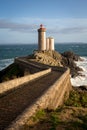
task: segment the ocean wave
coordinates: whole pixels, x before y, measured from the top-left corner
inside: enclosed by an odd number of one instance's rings
[[[87,85],[87,57],[80,57],[84,60],[82,61],[80,61],[76,62],[77,66],[78,66],[84,70],[79,72],[81,73],[81,76],[78,76],[74,78],[71,78],[71,82],[73,86],[77,87],[80,86]]]
[[[14,62],[14,58],[10,58],[12,59],[4,59],[0,60],[0,70],[2,70]]]

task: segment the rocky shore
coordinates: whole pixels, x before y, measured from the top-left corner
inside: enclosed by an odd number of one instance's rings
[[[73,52],[69,51],[67,51],[63,53],[62,54],[56,51],[34,51],[34,53],[28,56],[26,56],[27,61],[29,60],[44,64],[51,66],[54,66],[59,67],[57,66],[61,67],[59,66],[64,67],[69,67],[70,69],[71,77],[75,77],[81,74],[78,72],[83,70],[77,66],[75,62],[76,61],[83,60],[79,57],[81,56],[79,56]],[[25,75],[25,71],[24,73],[23,70],[19,68],[19,66],[15,63],[12,64],[6,68],[4,70],[0,71],[0,82],[2,82],[12,79],[20,77]]]
[[[75,62],[75,61],[79,61],[80,60],[81,62],[82,59],[78,55],[71,51],[67,51],[63,53],[62,54],[56,51],[40,51],[42,52],[38,51],[35,51],[33,55],[30,55],[32,56],[28,58],[31,59],[37,62],[38,62],[52,66],[55,66],[68,67],[70,68],[71,76],[71,77],[75,77],[81,74],[78,72],[83,70],[77,66]]]

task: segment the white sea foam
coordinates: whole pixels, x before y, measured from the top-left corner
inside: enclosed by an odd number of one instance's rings
[[[80,57],[84,60],[82,61],[80,61],[76,62],[77,66],[78,66],[84,70],[79,72],[81,73],[81,76],[78,76],[74,78],[71,78],[71,81],[72,85],[78,87],[78,86],[87,85],[87,57]]]
[[[4,59],[0,60],[0,70],[4,69],[5,68],[11,64],[13,63],[14,59],[12,58],[10,59]]]

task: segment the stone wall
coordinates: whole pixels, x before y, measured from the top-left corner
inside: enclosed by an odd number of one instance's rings
[[[32,74],[19,78],[15,79],[1,83],[0,84],[0,97],[10,92],[10,91],[14,91],[12,90],[19,88],[17,87],[22,87],[20,85],[22,84],[30,81],[40,77],[46,74],[51,72],[51,68],[45,70],[35,73],[36,74]]]
[[[61,77],[60,75],[60,79],[59,77],[54,84],[49,87],[49,89],[46,89],[46,90],[33,104],[27,108],[26,109],[22,114],[22,115],[19,116],[7,130],[20,130],[20,129],[25,123],[33,114],[40,109],[47,109],[45,108],[51,109],[55,109],[63,103],[63,102],[66,98],[66,96],[67,98],[71,89],[72,89],[70,79],[70,71],[69,69],[65,69],[65,73],[64,71]]]
[[[44,70],[50,67],[45,66],[47,65],[42,66],[34,63],[28,60],[28,62],[25,57],[18,57],[20,58],[15,58],[15,61],[14,62],[19,65],[20,69],[24,71],[25,72],[33,74],[34,73],[38,72],[42,70]]]

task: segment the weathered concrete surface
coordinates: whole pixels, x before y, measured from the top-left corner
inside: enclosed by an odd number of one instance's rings
[[[42,96],[45,92],[58,78],[59,76],[60,78],[61,73],[59,73],[54,71],[50,73],[33,81],[27,83],[23,85],[18,89],[17,89],[5,96],[1,98],[0,99],[0,129],[2,130],[8,126],[19,114],[25,110],[25,108],[29,107],[30,106],[36,102],[40,96]]]
[[[19,85],[23,84],[32,80],[40,77],[46,74],[51,72],[51,68],[45,70],[35,73],[36,74],[32,74],[19,78],[15,79],[1,83],[0,84],[0,97],[7,94],[8,93],[10,92],[8,91],[13,91],[19,87],[21,87]]]
[[[53,71],[52,74],[51,72],[49,78],[45,77],[45,81],[47,80],[47,84],[46,81],[44,84],[44,81],[41,81],[41,85],[42,84],[44,85],[40,87],[40,83],[39,84],[39,89],[37,87],[37,90],[35,91],[39,90],[39,93],[40,91],[39,95],[40,94],[33,103],[29,106],[28,107],[13,123],[8,129],[9,130],[16,130],[14,129],[20,130],[22,126],[27,120],[30,117],[39,109],[43,108],[44,110],[44,108],[53,109],[57,108],[58,106],[62,104],[65,99],[64,98],[68,96],[70,90],[72,89],[70,79],[69,71],[68,69],[63,73],[60,72],[59,74],[57,71]],[[35,92],[35,96],[36,94],[37,92]],[[42,92],[40,92],[41,91],[42,89]],[[54,83],[53,81],[54,79]]]

